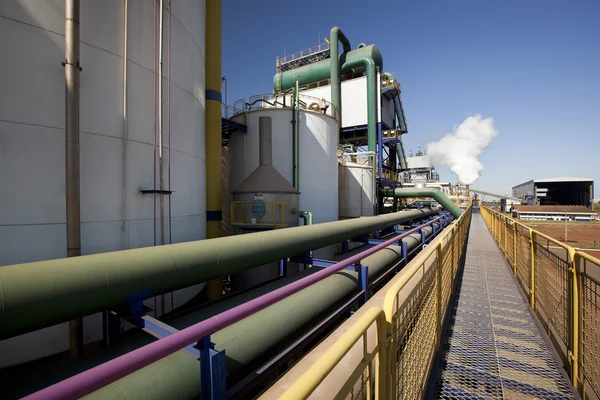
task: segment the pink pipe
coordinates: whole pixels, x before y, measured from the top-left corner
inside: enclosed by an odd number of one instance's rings
[[[117,380],[192,344],[207,336],[225,328],[322,280],[401,240],[409,235],[418,231],[440,220],[441,216],[425,224],[421,225],[373,247],[311,275],[219,314],[175,333],[69,378],[30,395],[23,399],[77,399],[93,392]]]

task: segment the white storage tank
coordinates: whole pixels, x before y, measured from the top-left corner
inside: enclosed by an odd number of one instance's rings
[[[299,126],[299,208],[303,211],[310,211],[313,215],[313,224],[338,220],[338,204],[337,137],[338,121],[331,116],[317,111],[301,110]],[[259,142],[258,123],[260,117],[269,116],[272,120],[273,167],[289,182],[293,182],[293,151],[292,110],[288,108],[266,108],[246,112],[233,117],[235,121],[247,124],[248,133],[237,132],[231,135],[229,143],[230,169],[230,188],[235,188],[258,167]],[[314,253],[316,257],[332,257],[331,249]]]
[[[158,188],[159,176],[155,137],[159,99],[155,97],[158,62],[158,2],[129,0],[126,21],[123,1],[82,1],[80,20],[80,129],[81,253],[87,254],[150,246],[160,244],[158,196],[140,194],[140,190]],[[65,71],[61,64],[65,59],[65,0],[30,1],[3,0],[0,9],[0,53],[4,55],[0,76],[0,175],[0,265],[66,257],[65,164]],[[205,186],[205,1],[191,0],[186,2],[172,1],[172,14],[164,1],[163,72],[164,183],[173,191],[171,204],[165,199],[165,243],[205,239],[206,221]],[[0,342],[0,367],[67,350],[69,346],[68,322]],[[97,314],[84,318],[84,343],[102,339],[101,316]],[[173,293],[175,307],[199,293],[200,286]],[[171,295],[165,295],[165,311],[171,308]],[[147,304],[154,309],[154,300]]]
[[[355,218],[363,216],[370,216],[375,215],[376,197],[376,175],[375,164],[373,161],[373,156],[369,156],[364,153],[343,154],[340,156],[338,169],[339,173],[339,213],[340,219]]]

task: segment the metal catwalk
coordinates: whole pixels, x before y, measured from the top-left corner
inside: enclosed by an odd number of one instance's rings
[[[481,215],[474,213],[472,218],[463,277],[459,287],[438,367],[433,373],[430,383],[429,393],[436,399],[568,399],[576,397],[566,376],[557,364],[549,347],[539,330],[501,253],[488,230]]]

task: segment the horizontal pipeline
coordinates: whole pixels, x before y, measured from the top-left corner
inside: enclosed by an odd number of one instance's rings
[[[433,211],[411,210],[377,216],[282,229],[271,231],[161,246],[119,251],[85,256],[3,266],[0,269],[0,340],[111,308],[125,305],[130,296],[140,296],[146,298],[183,288],[301,254],[305,252],[334,244],[398,224],[430,215]]]
[[[316,283],[360,261],[366,257],[400,241],[404,238],[422,229],[422,225],[394,237],[363,252],[359,253],[332,266],[243,304],[223,312],[215,316],[184,329],[166,337],[95,367],[28,396],[24,399],[76,399],[84,396],[188,346],[199,341],[204,337],[210,335],[247,317]],[[432,224],[440,221],[441,217],[429,222]]]

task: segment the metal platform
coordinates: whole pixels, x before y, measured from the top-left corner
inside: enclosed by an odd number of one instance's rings
[[[433,371],[428,393],[436,399],[566,399],[577,398],[568,379],[556,360],[533,318],[528,305],[524,300],[514,279],[480,214],[474,213],[472,219],[463,276],[458,291],[437,371]]]

